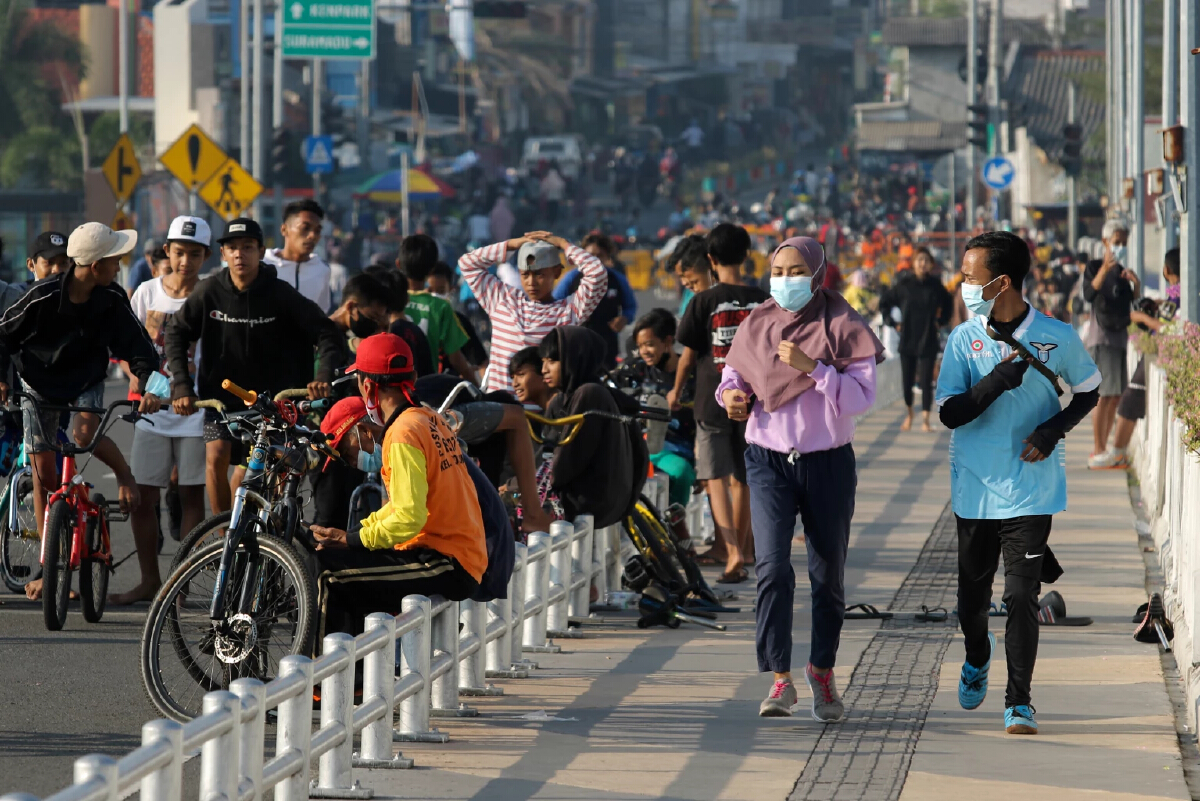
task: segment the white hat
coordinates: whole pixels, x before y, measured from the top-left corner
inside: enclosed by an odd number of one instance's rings
[[[168,234],[166,238],[168,243],[172,241],[188,241],[200,244],[207,248],[211,246],[211,230],[209,225],[204,219],[187,215],[175,217],[170,225]]]
[[[67,255],[78,265],[91,265],[105,258],[128,254],[136,247],[138,236],[136,230],[115,231],[100,222],[88,222],[76,228],[70,235],[67,245]]]

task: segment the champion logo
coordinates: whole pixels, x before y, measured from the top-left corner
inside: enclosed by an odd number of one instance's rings
[[[982,351],[984,347],[982,340],[976,339],[971,342],[971,347],[973,351],[978,352]]]
[[[275,321],[277,317],[242,318],[238,318],[230,316],[218,310],[212,310],[209,314],[210,318],[221,322],[239,324],[244,324],[253,326],[271,323]]]

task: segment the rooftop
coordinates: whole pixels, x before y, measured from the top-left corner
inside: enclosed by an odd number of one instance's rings
[[[966,18],[894,17],[885,21],[882,33],[883,44],[891,46],[920,47],[966,47],[968,27]],[[1002,27],[1002,37],[1006,45],[1016,40],[1024,44],[1049,44],[1050,36],[1044,25],[1036,20],[1005,18]],[[987,46],[987,26],[981,15],[978,36],[979,46]]]

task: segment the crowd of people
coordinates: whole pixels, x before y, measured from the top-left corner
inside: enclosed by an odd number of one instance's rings
[[[56,484],[52,440],[63,426],[80,445],[96,436],[97,415],[79,411],[69,423],[39,403],[101,408],[112,361],[118,364],[141,411],[128,461],[112,441],[100,442],[95,454],[114,471],[135,537],[142,581],[110,602],[124,605],[152,598],[162,582],[157,559],[163,530],[178,539],[210,512],[227,512],[247,461],[246,445],[202,399],[239,404],[222,381],[270,394],[293,387],[336,400],[320,425],[341,456],[313,476],[312,532],[316,540],[323,631],[356,631],[369,611],[399,611],[402,596],[417,593],[470,599],[486,584],[491,540],[547,529],[552,519],[589,514],[603,527],[629,514],[651,469],[667,474],[673,503],[706,493],[716,540],[698,561],[719,567],[722,585],[757,580],[757,665],[774,676],[761,715],[790,715],[797,702],[791,663],[795,579],[791,548],[805,547],[812,601],[811,649],[804,672],[816,720],[835,723],[846,714],[833,675],[845,609],[844,578],[856,486],[855,419],[875,403],[877,364],[899,358],[908,432],[914,422],[915,388],[921,395],[923,432],[933,431],[932,409],[952,434],[952,495],[960,542],[960,617],[967,644],[959,700],[969,710],[982,703],[994,643],[986,617],[997,560],[1004,556],[1008,678],[1005,727],[1012,734],[1037,731],[1030,700],[1040,584],[1062,572],[1047,545],[1052,516],[1067,505],[1061,439],[1095,407],[1093,468],[1122,467],[1133,421],[1144,412],[1140,365],[1131,382],[1124,373],[1125,336],[1130,322],[1158,331],[1178,301],[1178,252],[1167,254],[1168,301],[1146,306],[1136,277],[1122,265],[1127,229],[1115,220],[1104,227],[1100,257],[1083,262],[1059,247],[1006,232],[983,232],[966,243],[961,272],[947,276],[932,252],[902,235],[899,269],[887,273],[868,260],[844,279],[830,253],[848,252],[844,231],[832,222],[784,239],[770,252],[761,278],[745,274],[754,244],[745,227],[729,221],[680,235],[663,264],[686,294],[681,309],[639,310],[612,239],[595,231],[577,245],[547,230],[512,235],[512,222],[494,209],[486,227],[509,232],[448,264],[438,242],[423,233],[405,237],[394,256],[342,277],[317,254],[325,214],[308,199],[286,207],[273,250],[257,220],[232,219],[217,237],[201,217],[179,216],[131,269],[128,293],[116,283],[120,260],[136,250],[137,234],[87,222],[68,235],[45,231],[31,246],[29,286],[0,286],[0,402],[20,386],[25,448],[32,463],[40,534],[46,490]],[[638,426],[620,420],[659,395],[672,414],[665,442],[652,454]],[[526,410],[551,418],[601,411],[567,441],[531,427]],[[354,491],[371,473],[380,476],[386,498],[379,509],[351,509]],[[445,417],[435,411],[464,380],[474,387]],[[1073,392],[1069,406],[1060,407],[1061,381]],[[215,250],[221,266],[202,277]],[[513,531],[504,497],[517,508]]]

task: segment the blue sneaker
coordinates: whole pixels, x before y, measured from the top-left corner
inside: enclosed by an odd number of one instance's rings
[[[958,700],[963,709],[970,710],[978,708],[985,699],[988,687],[988,677],[992,655],[996,645],[996,638],[990,631],[988,635],[989,647],[989,657],[987,663],[981,667],[975,667],[965,660],[962,668],[958,690]]]
[[[1018,705],[1006,708],[1005,713],[1005,720],[1006,732],[1010,734],[1037,734],[1038,726],[1034,716],[1036,710],[1030,705]]]

